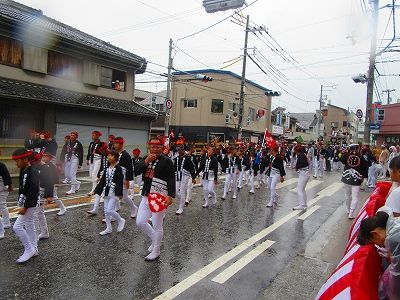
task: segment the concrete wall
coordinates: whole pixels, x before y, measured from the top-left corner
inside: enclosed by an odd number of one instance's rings
[[[213,81],[206,83],[197,80],[190,83],[184,80],[194,77],[184,76],[177,76],[180,81],[173,82],[172,92],[173,108],[170,123],[173,126],[206,126],[235,128],[235,124],[225,125],[225,116],[230,113],[228,109],[231,102],[239,104],[239,100],[234,98],[239,98],[240,86],[240,80],[225,74],[208,73],[207,75],[213,78]],[[271,97],[264,96],[264,91],[250,84],[246,84],[246,94],[243,115],[243,130],[247,130],[260,133],[271,126]],[[249,107],[253,108],[257,111],[259,109],[264,109],[265,113],[264,117],[251,123],[247,127],[246,123]],[[224,100],[223,113],[211,113],[211,107],[212,99],[220,99]],[[197,99],[197,108],[184,108],[184,99]],[[232,121],[237,124],[237,118]]]
[[[343,126],[343,121],[350,121],[350,118],[346,115],[346,111],[340,108],[338,108],[334,106],[328,105],[327,110],[323,110],[323,122],[325,127],[324,132],[324,136],[328,138],[331,134],[332,130],[331,123],[337,122],[338,126],[336,130],[343,130],[343,132],[347,132],[347,128]]]

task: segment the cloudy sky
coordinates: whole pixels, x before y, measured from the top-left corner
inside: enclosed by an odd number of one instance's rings
[[[286,107],[289,112],[313,112],[317,108],[321,85],[334,87],[324,87],[327,98],[332,104],[353,110],[360,108],[365,111],[366,85],[356,84],[350,79],[354,75],[367,72],[368,67],[370,40],[370,8],[367,0],[306,0],[302,1],[248,0],[249,7],[243,10],[244,15],[250,15],[252,26],[265,25],[268,34],[250,33],[248,47],[257,49],[249,51],[262,70],[249,59],[247,65],[247,78],[271,89],[282,91],[282,96],[273,99],[273,107],[280,106]],[[150,83],[138,83],[137,88],[158,91],[166,88],[162,78],[154,74],[165,73],[168,57],[168,42],[171,37],[176,47],[174,53],[174,68],[181,70],[186,70],[210,68],[218,69],[223,68],[241,75],[242,62],[229,65],[243,54],[244,28],[240,24],[240,17],[230,18],[211,28],[193,36],[187,37],[231,15],[233,11],[222,12],[207,14],[202,6],[202,0],[148,0],[90,1],[18,0],[24,4],[39,9],[46,15],[146,58],[149,62],[148,70],[152,72],[138,76],[137,81]],[[390,8],[381,8],[379,18],[378,47],[385,47],[394,34]],[[377,67],[382,75],[400,74],[400,52],[391,52],[379,56]],[[392,94],[393,102],[400,98],[400,76],[380,76],[377,81],[378,96],[387,99],[382,90],[398,88]],[[380,7],[393,2],[381,0]],[[399,39],[391,45],[400,45]],[[366,12],[361,4],[366,3]]]

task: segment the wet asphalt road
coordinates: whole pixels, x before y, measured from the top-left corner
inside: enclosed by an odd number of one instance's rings
[[[0,299],[152,299],[160,295],[168,299],[169,293],[178,293],[176,299],[264,299],[264,294],[271,282],[293,257],[301,253],[310,237],[344,201],[343,187],[329,192],[329,188],[340,180],[340,173],[330,173],[307,192],[309,201],[322,191],[327,191],[316,205],[322,206],[304,220],[297,219],[297,215],[287,218],[297,203],[296,193],[292,189],[296,187],[296,182],[277,190],[281,197],[279,207],[274,209],[264,207],[270,192],[263,186],[254,195],[250,195],[246,186],[239,193],[237,199],[218,200],[217,205],[206,209],[202,208],[202,188],[194,188],[193,200],[180,217],[175,215],[177,204],[169,208],[164,225],[164,238],[160,260],[153,262],[143,261],[150,241],[135,225],[135,220],[128,218],[129,213],[126,205],[122,205],[121,215],[128,220],[124,231],[118,234],[114,225],[114,232],[106,237],[98,234],[105,227],[101,222],[102,215],[90,217],[85,213],[89,207],[70,208],[65,216],[57,217],[55,211],[46,214],[50,232],[50,239],[39,241],[39,255],[24,265],[18,265],[14,262],[22,252],[22,247],[10,228],[6,230],[6,237],[0,241]],[[288,219],[275,229],[247,247],[225,263],[199,273],[200,270],[231,250],[266,228],[271,228],[282,218]],[[222,284],[212,280],[228,267],[248,254],[267,239],[274,243],[235,273]],[[222,196],[223,183],[222,179],[217,186],[217,195]],[[296,173],[289,169],[287,179],[296,178]],[[135,203],[139,205],[139,198],[135,196]]]

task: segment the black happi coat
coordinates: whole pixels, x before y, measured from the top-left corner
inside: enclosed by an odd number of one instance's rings
[[[145,162],[146,157],[135,165],[135,170],[134,172],[135,176],[142,174],[143,183],[142,192],[142,196],[147,196],[151,192],[157,192],[164,195],[167,195],[173,198],[175,197],[176,188],[175,181],[175,173],[173,164],[172,160],[168,157],[164,155],[160,155],[152,164],[146,165]],[[154,170],[153,178],[150,178],[147,174],[150,168],[155,165]]]
[[[39,194],[39,175],[36,169],[30,166],[23,170],[20,170],[19,183],[19,187],[18,206],[27,208],[36,207],[38,202]]]
[[[107,173],[109,168],[108,167],[104,170],[100,180],[94,191],[95,194],[100,195],[104,192],[105,196],[109,196],[111,189],[114,189],[114,196],[119,197],[123,196],[123,187],[124,177],[122,167],[118,164],[114,166],[115,169],[111,183],[107,184]]]

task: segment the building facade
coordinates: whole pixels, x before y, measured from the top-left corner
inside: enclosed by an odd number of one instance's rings
[[[377,145],[385,144],[390,145],[396,144],[400,146],[400,103],[393,103],[395,104],[384,105],[380,105],[376,107],[373,111],[374,116],[372,118],[375,126],[371,129],[371,133]]]
[[[352,117],[348,110],[331,104],[327,104],[326,106],[322,107],[322,116],[324,127],[323,131],[323,136],[324,140],[330,141],[336,143],[348,143],[352,141],[355,130],[354,122]]]
[[[158,116],[155,111],[133,101],[135,76],[145,72],[147,64],[146,59],[105,42],[46,16],[39,10],[8,0],[1,0],[0,6],[0,148],[7,148],[8,144],[19,145],[27,135],[30,128],[50,131],[60,145],[63,145],[63,137],[74,129],[80,133],[79,138],[86,147],[91,139],[91,131],[97,129],[106,134],[113,134],[123,136],[129,145],[145,145],[149,133],[151,121]]]
[[[173,107],[171,111],[170,126],[175,135],[183,135],[188,141],[205,142],[218,139],[220,141],[232,141],[238,138],[238,129],[239,99],[241,76],[228,71],[208,69],[175,73],[172,88],[172,95]],[[268,89],[250,80],[246,80],[243,116],[243,131],[242,140],[256,142],[261,141],[265,129],[271,127],[271,97],[264,95]],[[198,79],[204,75],[211,77],[212,81],[205,82]]]

